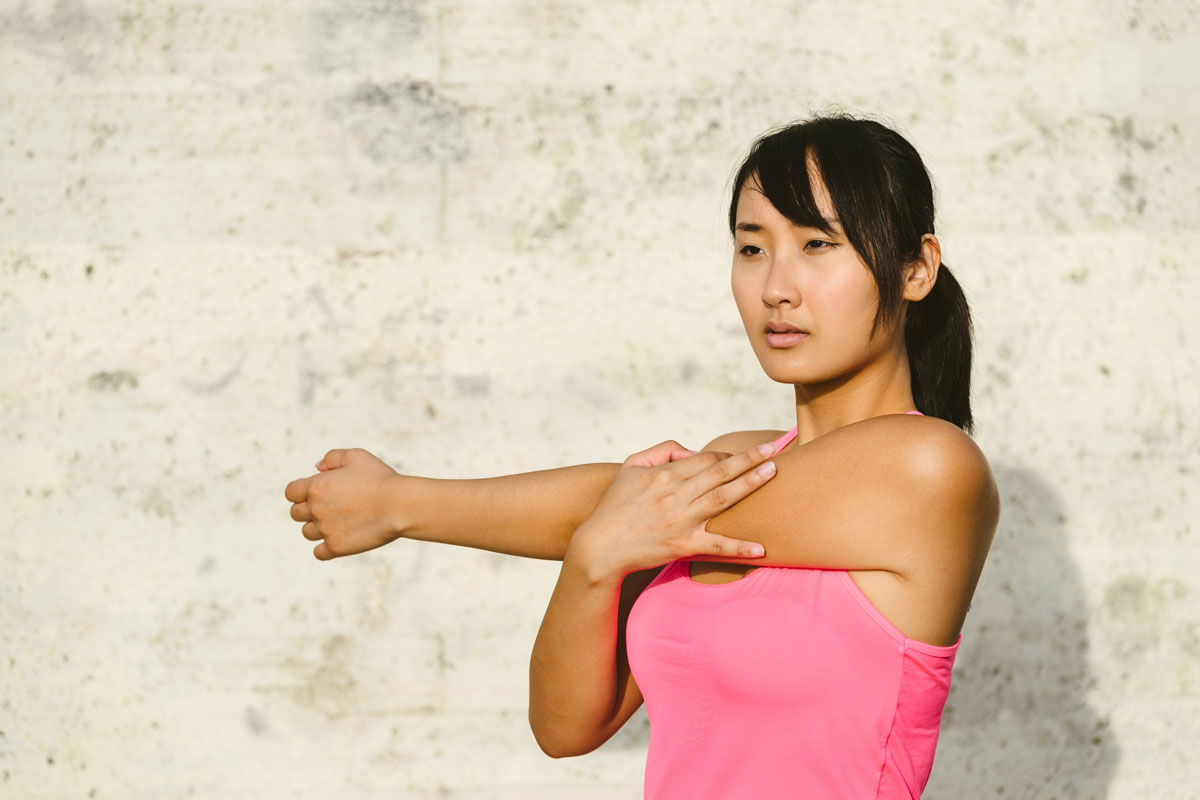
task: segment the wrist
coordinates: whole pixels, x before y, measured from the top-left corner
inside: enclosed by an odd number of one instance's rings
[[[615,585],[619,586],[627,573],[605,549],[598,546],[599,542],[588,534],[586,524],[577,529],[566,549],[563,560],[564,572],[570,571],[591,588],[609,588]]]
[[[384,480],[382,490],[383,494],[382,501],[390,540],[401,538],[409,534],[418,525],[413,511],[419,507],[419,501],[415,494],[415,477],[398,474],[391,474]]]

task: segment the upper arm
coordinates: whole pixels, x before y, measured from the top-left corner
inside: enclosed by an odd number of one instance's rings
[[[769,482],[707,522],[707,531],[762,543],[767,554],[754,564],[888,571],[909,579],[933,571],[943,580],[951,569],[973,588],[998,518],[998,495],[986,460],[972,440],[954,425],[934,418],[888,415],[849,425],[774,457],[778,472]]]

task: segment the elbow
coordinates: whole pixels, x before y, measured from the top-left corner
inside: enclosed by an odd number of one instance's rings
[[[592,751],[601,743],[590,741],[578,736],[572,736],[568,732],[537,720],[531,714],[529,718],[530,727],[536,741],[542,751],[548,756],[555,759],[583,755]]]
[[[535,737],[541,749],[549,758],[557,759],[579,755],[579,753],[561,743],[545,737]]]

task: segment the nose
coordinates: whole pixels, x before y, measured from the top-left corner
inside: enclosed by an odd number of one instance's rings
[[[765,306],[772,308],[787,303],[794,308],[800,304],[801,297],[795,265],[790,257],[780,254],[773,259],[767,274],[762,293],[762,300]]]

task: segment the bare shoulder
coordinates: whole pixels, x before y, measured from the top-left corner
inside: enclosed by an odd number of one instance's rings
[[[837,429],[805,445],[815,449],[844,449],[886,457],[893,466],[916,478],[934,480],[958,477],[980,479],[991,476],[990,467],[982,451],[970,436],[953,424],[936,417],[892,414],[871,418]]]
[[[945,529],[971,533],[971,537],[989,544],[999,516],[999,493],[987,458],[974,440],[956,425],[934,417],[910,415],[884,415],[846,426],[811,442],[807,447],[828,440],[824,445],[868,456],[897,480],[897,489],[906,493],[910,503],[914,501],[926,507],[939,509],[939,515],[957,521]]]
[[[702,451],[708,452],[712,451],[730,453],[737,453],[759,444],[777,439],[785,433],[785,431],[765,429],[732,432],[720,435],[703,447]]]

